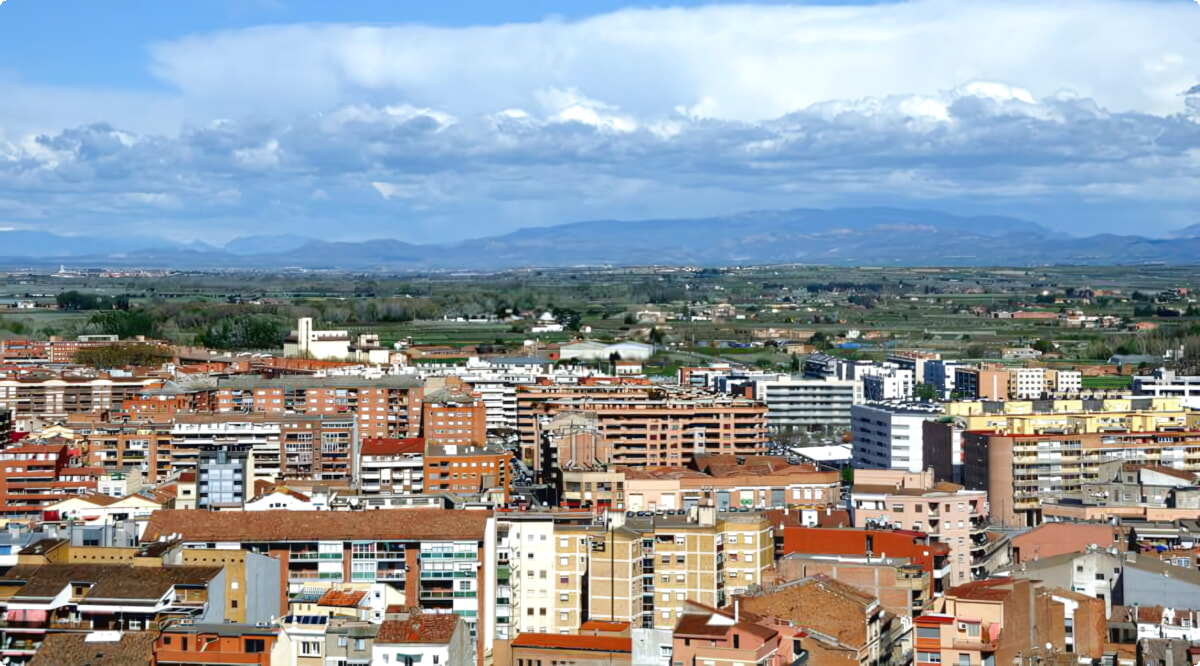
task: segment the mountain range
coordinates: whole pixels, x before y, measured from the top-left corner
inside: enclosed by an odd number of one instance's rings
[[[781,263],[914,266],[929,265],[995,266],[1140,264],[1145,263],[1193,264],[1200,255],[1200,224],[1178,230],[1169,240],[1106,234],[1078,237],[1061,234],[1034,222],[1003,216],[960,216],[937,211],[881,208],[762,211],[699,219],[582,222],[521,229],[508,234],[443,244],[413,244],[387,238],[353,242],[321,240],[297,235],[241,237],[218,247],[201,242],[179,243],[151,238],[130,239],[65,236],[35,231],[0,231],[0,266],[47,266],[65,262],[73,266],[209,269],[224,268],[271,269],[287,268],[404,271],[617,265],[684,265],[719,266]]]

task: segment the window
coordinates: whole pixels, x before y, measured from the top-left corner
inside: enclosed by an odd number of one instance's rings
[[[546,616],[547,612],[546,608],[543,607],[539,609],[539,615],[542,616]]]
[[[317,641],[300,641],[299,646],[299,652],[301,657],[321,657],[321,643]]]
[[[919,652],[917,659],[919,662],[934,663],[941,663],[941,652]]]
[[[958,662],[959,666],[970,666],[970,655],[966,653],[959,653]]]
[[[940,629],[937,627],[917,627],[917,638],[922,639],[927,639],[940,640]]]
[[[562,566],[568,566],[569,560],[569,558],[565,556],[559,558],[559,565]]]
[[[459,591],[471,591],[471,581],[459,581]]]
[[[1096,573],[1095,575],[1095,579],[1099,581],[1104,581],[1105,579],[1105,574],[1101,572],[1102,573]]]
[[[346,647],[349,639],[345,636],[339,636],[337,643],[338,647]]]
[[[257,654],[265,652],[265,639],[246,639],[244,649],[245,653],[252,654]]]
[[[559,615],[560,622],[564,622],[568,621],[569,614],[565,611],[561,611]]]
[[[356,651],[366,651],[366,639],[362,638],[355,638],[354,649]]]
[[[980,624],[972,623],[966,623],[966,632],[969,637],[976,638],[980,636],[981,626]]]

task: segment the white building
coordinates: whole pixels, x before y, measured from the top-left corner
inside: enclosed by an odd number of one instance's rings
[[[791,428],[798,429],[811,429],[821,427],[845,428],[850,426],[852,404],[862,402],[861,383],[855,380],[813,379],[793,377],[782,380],[764,381],[754,381],[754,398],[766,403],[768,426],[776,430]]]
[[[1132,387],[1134,395],[1160,397],[1176,397],[1181,399],[1183,405],[1188,408],[1195,409],[1200,408],[1200,376],[1177,375],[1175,371],[1164,368],[1159,368],[1150,375],[1134,377]]]
[[[653,354],[655,350],[653,345],[635,342],[624,342],[612,344],[606,344],[589,341],[582,341],[560,345],[559,356],[560,360],[607,361],[613,358],[614,354],[621,360],[648,360]]]
[[[920,472],[924,469],[923,451],[924,435],[924,423],[940,414],[943,410],[939,405],[902,403],[873,403],[852,406],[853,458],[855,467],[871,469],[890,469]]]
[[[350,333],[345,330],[314,330],[312,318],[305,317],[298,320],[298,327],[284,339],[284,356],[294,358],[308,358],[318,360],[338,360],[350,357]]]
[[[895,401],[911,399],[913,394],[914,374],[912,370],[902,369],[892,363],[862,368],[858,368],[858,375],[863,385],[863,401],[868,402]]]

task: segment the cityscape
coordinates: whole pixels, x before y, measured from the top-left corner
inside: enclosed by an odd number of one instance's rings
[[[0,0],[0,656],[3,666],[1200,666],[1200,191],[1194,187],[1200,138],[1200,10],[1183,0],[1065,0],[1054,3],[931,0],[482,2],[427,3],[205,0],[182,3]]]

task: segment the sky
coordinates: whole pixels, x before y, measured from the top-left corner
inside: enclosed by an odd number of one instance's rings
[[[444,242],[572,221],[714,216],[749,210],[883,205],[1022,217],[1070,234],[1127,233],[1158,236],[1200,221],[1200,90],[1200,21],[1200,7],[1191,0],[960,0],[678,3],[449,0],[445,2],[289,0],[0,0],[0,228],[111,236],[145,235],[218,244],[242,235],[298,234],[334,240],[393,238],[413,242]]]

